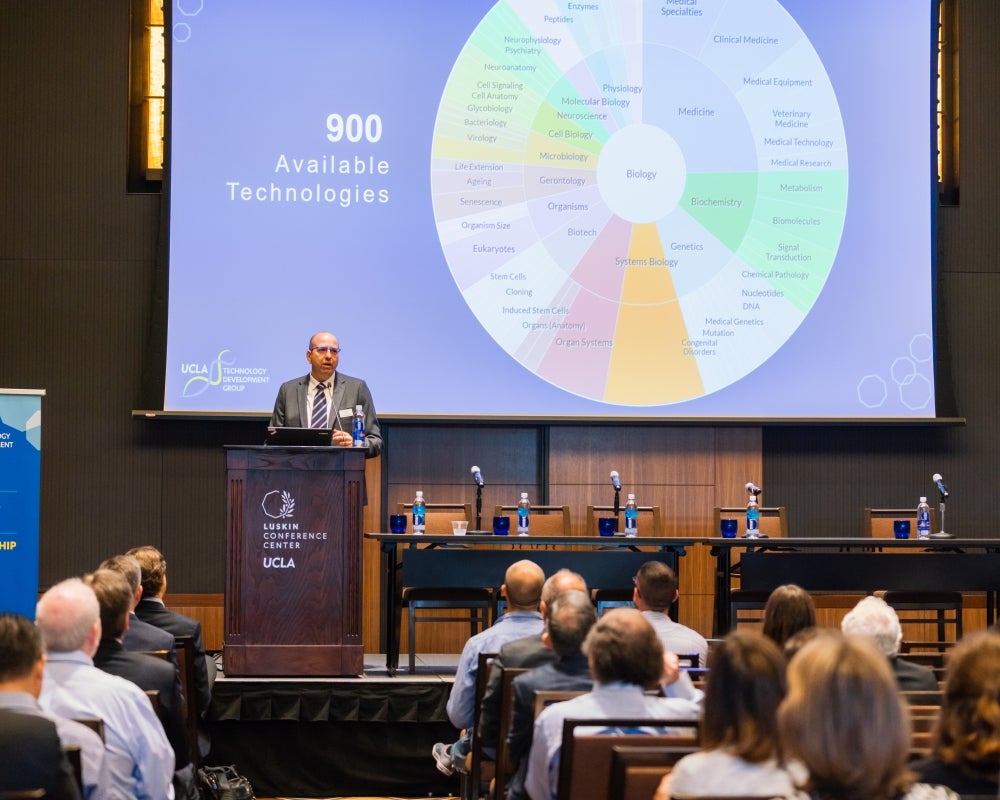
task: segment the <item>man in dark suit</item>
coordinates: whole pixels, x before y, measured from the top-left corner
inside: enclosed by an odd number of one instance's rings
[[[0,751],[4,755],[0,760],[0,792],[43,789],[46,797],[58,800],[81,800],[81,794],[57,733],[55,724],[44,717],[7,711],[0,709]]]
[[[545,643],[555,654],[558,660],[514,677],[514,708],[508,740],[510,758],[514,771],[509,785],[508,798],[514,800],[526,798],[524,783],[533,730],[535,693],[542,690],[589,691],[593,685],[587,658],[582,651],[583,642],[596,620],[596,613],[588,592],[568,591],[562,593],[554,600],[543,637]]]
[[[930,668],[903,659],[898,656],[899,645],[902,639],[902,631],[897,612],[882,599],[874,596],[868,596],[859,601],[856,605],[843,619],[841,625],[842,632],[846,635],[860,635],[871,639],[875,644],[889,659],[901,691],[935,691],[939,688],[936,676]]]
[[[173,634],[139,619],[134,612],[142,596],[142,587],[141,582],[142,574],[140,565],[133,557],[125,555],[116,555],[103,561],[98,569],[110,569],[120,573],[124,576],[133,594],[127,629],[122,643],[128,652],[142,652],[167,650],[171,661],[176,664],[176,642]],[[180,686],[178,675],[178,687]]]
[[[101,640],[93,659],[95,666],[106,672],[129,680],[145,691],[154,690],[158,691],[159,717],[175,755],[175,772],[181,772],[180,780],[194,782],[194,774],[183,716],[182,699],[175,677],[175,667],[169,661],[143,654],[126,651],[122,643],[128,622],[133,595],[124,577],[118,572],[107,569],[99,569],[83,579],[93,590],[98,599],[102,628]]]
[[[487,685],[480,708],[478,734],[482,747],[495,748],[498,742],[500,709],[500,681],[503,668],[533,668],[555,662],[558,658],[557,653],[546,644],[543,633],[514,640],[503,645],[492,663]],[[588,592],[586,583],[582,576],[567,569],[561,569],[549,577],[543,586],[539,609],[546,623],[553,603],[560,595],[568,591]]]
[[[126,554],[134,558],[140,565],[142,576],[142,596],[134,612],[143,621],[167,631],[175,637],[186,636],[192,637],[194,645],[195,690],[187,702],[194,701],[199,718],[203,720],[211,701],[211,684],[214,680],[214,661],[211,665],[211,674],[204,646],[201,622],[166,608],[163,600],[167,586],[166,560],[154,546],[146,545],[129,550]],[[208,737],[206,728],[200,727],[199,747],[202,756],[208,753]]]
[[[331,429],[331,444],[337,446],[352,446],[352,421],[356,407],[360,405],[365,418],[366,457],[378,456],[382,449],[382,440],[377,416],[369,389],[365,381],[337,372],[341,350],[336,336],[328,332],[319,332],[310,339],[306,358],[312,369],[308,375],[283,383],[279,389],[270,422],[270,427],[322,427]]]

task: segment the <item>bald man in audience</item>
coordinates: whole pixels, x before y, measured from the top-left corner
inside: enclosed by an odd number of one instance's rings
[[[510,641],[502,646],[492,664],[487,686],[481,706],[478,725],[479,739],[484,748],[495,748],[497,744],[500,712],[500,681],[503,668],[532,668],[555,662],[558,657],[553,649],[545,643],[543,633]],[[561,569],[549,577],[544,583],[541,596],[540,611],[545,623],[552,604],[558,596],[567,591],[588,591],[586,583],[582,576],[567,569]]]
[[[43,709],[38,701],[44,679],[45,654],[41,634],[33,622],[22,615],[3,612],[0,616],[0,709],[8,712],[46,718],[54,724],[62,748],[75,746],[80,748],[84,800],[103,800],[110,796],[106,769],[104,744],[98,734],[83,724]],[[13,753],[4,748],[4,755],[9,761]]]
[[[58,583],[43,594],[36,607],[36,621],[47,650],[43,684],[39,700],[43,709],[67,717],[99,717],[104,723],[106,760],[112,796],[156,800],[173,800],[174,753],[148,697],[138,686],[122,678],[105,673],[92,664],[101,638],[100,608],[93,590],[77,577]]]
[[[463,649],[456,672],[456,676],[447,705],[447,712],[451,723],[463,733],[452,746],[440,741],[431,748],[438,770],[449,776],[456,770],[466,771],[465,759],[471,743],[471,729],[475,721],[475,690],[480,653],[497,653],[505,643],[530,636],[539,636],[543,628],[543,620],[539,609],[545,576],[540,567],[529,560],[520,560],[507,569],[501,591],[508,608],[494,625],[469,639]]]

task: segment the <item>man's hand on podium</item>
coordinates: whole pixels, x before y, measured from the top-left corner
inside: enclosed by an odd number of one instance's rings
[[[331,444],[334,446],[343,446],[348,447],[352,446],[352,438],[351,434],[345,431],[334,429],[332,435]]]

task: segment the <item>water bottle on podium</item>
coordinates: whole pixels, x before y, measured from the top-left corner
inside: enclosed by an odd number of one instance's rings
[[[355,406],[355,411],[353,419],[352,436],[352,446],[362,448],[366,446],[366,439],[364,415],[361,404]]]
[[[630,538],[637,536],[637,527],[638,509],[634,493],[628,493],[624,511],[625,523],[625,536]]]
[[[415,534],[423,534],[425,530],[426,504],[422,490],[418,490],[412,505],[412,532]]]
[[[525,536],[529,535],[530,521],[530,504],[527,492],[522,492],[517,507],[517,531],[519,536]]]

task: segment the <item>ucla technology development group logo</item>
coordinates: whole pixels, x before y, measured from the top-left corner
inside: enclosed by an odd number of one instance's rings
[[[224,392],[243,392],[249,384],[268,384],[270,380],[267,367],[238,366],[229,349],[222,349],[214,359],[208,363],[188,362],[180,364],[181,375],[189,376],[185,381],[181,394],[183,398],[194,398],[214,388]]]

